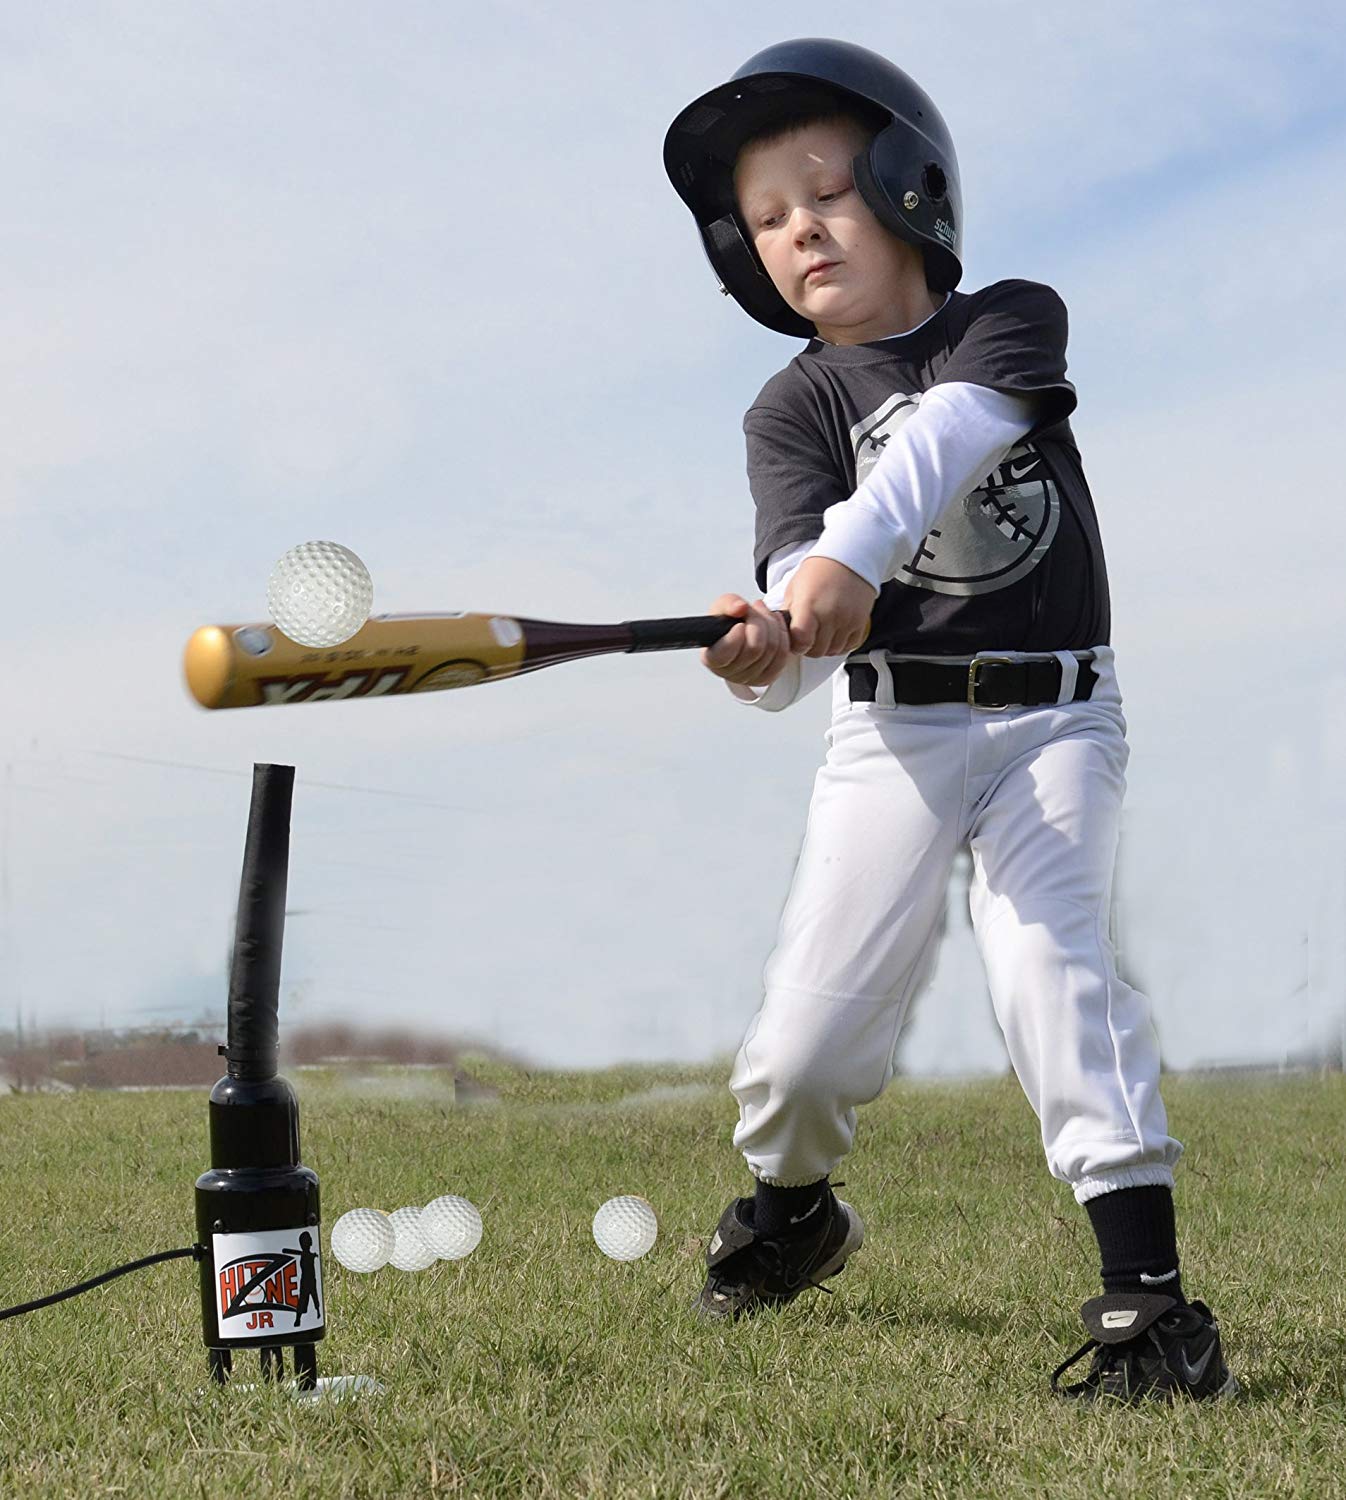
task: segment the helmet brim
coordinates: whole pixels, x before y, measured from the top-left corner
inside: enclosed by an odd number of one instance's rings
[[[700,96],[678,114],[664,137],[664,165],[672,183],[703,228],[735,208],[732,185],[733,168],[744,141],[780,118],[782,107],[850,110],[880,127],[891,117],[864,98],[809,76],[781,72],[730,80]]]

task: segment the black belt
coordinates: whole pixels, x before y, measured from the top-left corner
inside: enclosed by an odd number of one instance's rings
[[[897,704],[909,705],[961,703],[984,709],[1053,704],[1059,700],[1063,666],[1056,658],[1020,661],[987,655],[971,660],[946,664],[932,661],[887,659]],[[877,700],[878,678],[874,665],[863,661],[849,661],[844,665],[849,679],[849,695],[851,702],[873,702]],[[1072,702],[1088,700],[1099,677],[1091,660],[1080,660]]]

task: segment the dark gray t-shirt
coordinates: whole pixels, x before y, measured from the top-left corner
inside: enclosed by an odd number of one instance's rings
[[[1047,285],[1007,279],[970,294],[954,291],[942,309],[911,333],[870,344],[837,347],[815,339],[762,389],[744,419],[750,487],[756,507],[755,569],[758,586],[765,592],[767,560],[776,549],[821,537],[824,510],[850,496],[880,455],[884,444],[918,408],[922,393],[940,383],[964,382],[1035,399],[1036,425],[979,488],[947,507],[912,559],[879,593],[865,650],[961,655],[996,650],[1047,651],[1085,648],[1109,642],[1110,616],[1106,572],[1096,515],[1068,418],[1077,403],[1074,387],[1066,378],[1067,313],[1061,298]]]

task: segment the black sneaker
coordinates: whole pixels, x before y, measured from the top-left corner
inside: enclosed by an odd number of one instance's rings
[[[1111,1294],[1093,1298],[1082,1307],[1082,1317],[1092,1338],[1051,1374],[1051,1388],[1057,1395],[1089,1401],[1107,1397],[1138,1405],[1144,1398],[1211,1400],[1233,1396],[1240,1390],[1223,1357],[1218,1323],[1204,1303],[1179,1304],[1169,1297],[1151,1294]],[[1091,1368],[1083,1381],[1062,1388],[1058,1378],[1090,1350],[1095,1351]]]
[[[753,1199],[735,1198],[723,1213],[707,1250],[708,1278],[699,1296],[692,1304],[693,1313],[705,1320],[731,1319],[790,1302],[808,1286],[830,1293],[820,1282],[842,1270],[849,1256],[861,1247],[864,1232],[861,1218],[852,1206],[836,1198],[829,1188],[822,1228],[809,1234],[769,1239],[759,1238],[746,1216]]]

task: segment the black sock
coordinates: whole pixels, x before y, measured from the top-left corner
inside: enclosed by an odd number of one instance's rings
[[[830,1192],[829,1180],[825,1177],[816,1182],[802,1186],[779,1187],[757,1180],[752,1207],[752,1218],[754,1231],[762,1238],[779,1238],[815,1232],[824,1221],[825,1204]]]
[[[1159,1185],[1120,1189],[1088,1199],[1084,1205],[1100,1248],[1102,1281],[1106,1293],[1144,1292],[1170,1296],[1180,1303],[1185,1302],[1181,1284],[1172,1193],[1168,1187]]]

